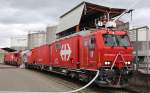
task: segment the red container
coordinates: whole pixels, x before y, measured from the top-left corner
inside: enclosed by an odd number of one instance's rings
[[[37,47],[31,50],[31,52],[29,58],[29,64],[34,64],[45,65],[49,65],[50,63],[50,58],[49,53],[50,55],[49,45],[42,45],[44,46]]]
[[[20,65],[21,63],[20,53],[18,52],[7,52],[9,53],[5,53],[4,58],[4,62],[8,64],[16,65]]]

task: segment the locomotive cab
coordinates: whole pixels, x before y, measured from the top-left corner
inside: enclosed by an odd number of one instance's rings
[[[129,40],[129,38],[126,32],[120,31],[115,32],[113,31],[106,31],[108,32],[102,31],[102,33],[100,33],[102,38],[104,39],[102,39],[103,45],[102,44],[103,48],[103,61],[102,66],[108,68],[112,69],[111,70],[115,68],[117,69],[121,69],[128,68],[128,69],[132,67],[132,54],[133,48],[132,50],[131,44]],[[100,51],[102,49],[101,47]]]
[[[101,84],[99,85],[103,85],[100,83],[103,83],[111,86],[111,84],[113,88],[114,86],[118,87],[122,86],[121,87],[126,84],[127,84],[128,80],[131,75],[132,71],[132,62],[133,58],[132,53],[133,49],[130,42],[127,32],[123,31],[115,31],[111,29],[105,28],[101,28],[103,29],[97,29],[97,31],[96,32],[92,32],[94,33],[88,37],[90,37],[89,50],[89,55],[90,55],[88,59],[90,64],[90,60],[94,62],[94,57],[96,61],[97,59],[97,69],[101,70],[100,71],[100,73],[99,78],[97,82]],[[93,50],[93,54],[92,52]],[[93,59],[92,57],[93,55]]]
[[[133,57],[132,53],[133,49],[130,42],[127,32],[118,30],[114,30],[109,28],[98,28],[100,29],[93,30],[87,35],[82,37],[81,40],[83,42],[80,42],[81,47],[80,48],[80,67],[81,69],[89,71],[88,73],[93,73],[90,71],[94,71],[99,70],[100,72],[98,79],[95,81],[98,85],[102,86],[117,87],[122,87],[127,84],[132,74],[132,65]]]

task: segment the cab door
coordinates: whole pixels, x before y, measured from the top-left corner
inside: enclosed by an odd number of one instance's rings
[[[89,37],[88,51],[88,68],[91,69],[97,69],[97,62],[98,54],[96,42],[96,38],[95,35],[93,35]]]

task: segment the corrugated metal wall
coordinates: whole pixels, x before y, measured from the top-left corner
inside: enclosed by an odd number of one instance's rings
[[[140,28],[136,28],[132,30],[129,31],[129,36],[131,41],[134,48],[134,51],[137,47],[138,51],[138,56],[147,56],[148,54],[147,55],[148,52],[146,51],[149,51],[149,55],[150,57],[150,31],[146,29],[148,28],[146,27],[142,27]],[[137,33],[138,38],[137,36],[138,39],[138,42],[136,42],[136,31]],[[146,49],[148,49],[149,47],[149,50]],[[147,45],[148,43],[149,45]],[[134,52],[135,54],[135,50]]]
[[[129,36],[130,36],[131,41],[136,41],[136,30],[138,30],[137,33],[138,34],[138,41],[147,41],[148,40],[150,41],[150,38],[149,37],[147,38],[147,36],[150,36],[150,31],[148,31],[148,33],[147,33],[147,28],[145,27],[144,28],[142,27],[142,28],[135,28],[135,29],[129,31]],[[147,35],[148,34],[148,35]]]
[[[40,45],[46,44],[46,32],[38,32],[40,33],[36,33],[28,34],[28,48],[31,49],[35,47],[42,46]]]
[[[145,73],[149,74],[150,68],[150,60],[149,62],[150,58],[150,34],[149,27],[145,26],[145,27],[136,28],[132,30],[129,31],[129,35],[132,42],[132,44],[134,48],[134,54],[138,56],[134,58],[138,58],[134,61],[136,61],[136,65],[139,72],[140,70],[140,72],[145,74]]]
[[[48,26],[47,29],[46,36],[46,40],[47,44],[49,44],[56,39],[56,32],[57,26]]]

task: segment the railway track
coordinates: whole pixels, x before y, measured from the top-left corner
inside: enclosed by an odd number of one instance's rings
[[[58,84],[60,84],[61,87],[62,85],[72,90],[75,90],[79,88],[84,86],[85,85],[87,84],[78,80],[73,79],[65,77],[66,76],[60,75],[55,73],[42,71],[43,72],[45,73],[41,73],[41,71],[39,71],[31,70],[42,74],[43,74],[49,77],[50,77],[51,80]],[[125,88],[113,88],[99,87],[93,84],[91,85],[87,88],[81,91],[77,92],[78,93],[138,93],[138,92]],[[63,91],[62,89],[62,92],[66,92],[68,91]]]
[[[62,75],[50,72],[41,71],[33,70],[28,70],[34,72],[36,74],[42,75],[42,76],[46,77],[47,80],[50,80],[54,82],[53,84],[55,84],[59,86],[57,87],[61,86],[65,86],[69,91],[71,90],[75,90],[80,88],[84,86],[85,85],[87,84],[83,82],[81,82],[81,81],[69,78]],[[113,88],[99,87],[94,84],[91,85],[87,88],[81,91],[75,93],[139,93],[128,89]],[[8,66],[2,65],[0,68],[1,69],[16,69],[21,70],[17,68],[12,66]],[[62,90],[62,92],[68,92],[63,90]],[[48,91],[51,92],[55,92],[53,91]]]

